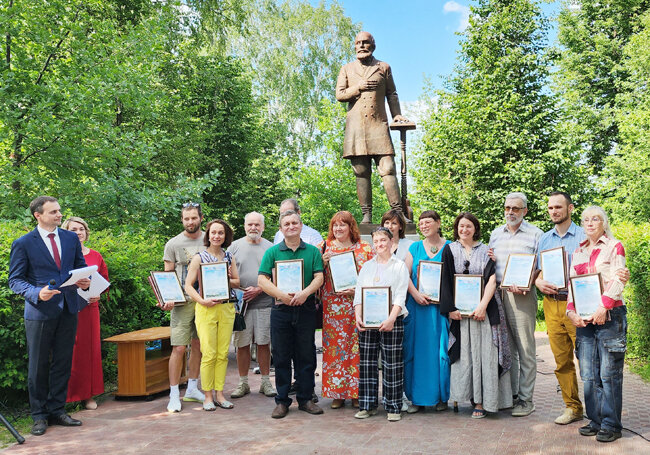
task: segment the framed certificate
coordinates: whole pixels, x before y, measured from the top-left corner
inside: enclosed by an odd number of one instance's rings
[[[454,302],[456,309],[460,312],[462,316],[469,316],[480,304],[483,291],[483,275],[455,274],[454,285]]]
[[[274,269],[276,282],[276,286],[282,291],[289,294],[295,294],[303,289],[303,259],[296,259],[294,260],[288,260],[276,261]]]
[[[567,261],[564,246],[550,249],[540,252],[540,264],[544,280],[549,282],[554,285],[560,290],[564,290],[567,289]]]
[[[228,271],[228,263],[225,261],[210,263],[201,263],[200,266],[199,280],[200,292],[202,298],[207,299],[228,300],[230,297],[230,289]]]
[[[601,304],[602,293],[603,291],[600,273],[581,275],[570,278],[572,292],[574,304],[578,315],[584,319],[590,318],[595,312]]]
[[[507,261],[506,266],[501,284],[501,288],[507,288],[514,285],[523,290],[530,290],[532,286],[532,280],[536,259],[536,255],[532,254],[510,254]]]
[[[353,251],[343,253],[330,256],[329,264],[331,279],[334,291],[335,292],[339,292],[355,288],[356,286],[358,277],[356,259]]]
[[[184,295],[183,290],[176,274],[174,271],[152,271],[150,275],[152,279],[152,283],[157,291],[157,296],[161,299],[163,303],[167,302],[180,303],[186,303],[185,295]]]
[[[435,302],[439,302],[440,298],[441,274],[443,264],[440,262],[423,260],[419,262],[417,274],[417,290]]]
[[[362,287],[362,302],[361,307],[362,325],[366,328],[379,328],[382,322],[389,317],[391,309],[391,294],[390,287]]]

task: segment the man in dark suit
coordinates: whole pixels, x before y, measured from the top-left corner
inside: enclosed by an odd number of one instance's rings
[[[25,298],[24,316],[29,359],[28,368],[28,385],[31,413],[34,423],[31,431],[35,436],[44,434],[48,425],[78,426],[82,423],[66,414],[65,409],[68,381],[70,376],[73,348],[75,341],[77,317],[82,301],[77,292],[77,287],[84,289],[90,287],[90,279],[78,280],[75,285],[59,289],[51,289],[48,285],[52,279],[58,286],[68,278],[70,270],[86,266],[77,234],[59,228],[62,216],[58,201],[53,197],[39,196],[30,203],[30,209],[38,224],[34,230],[14,241],[11,248],[9,278],[9,285],[12,290]]]

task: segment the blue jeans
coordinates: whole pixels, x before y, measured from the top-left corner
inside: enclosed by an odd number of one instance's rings
[[[292,401],[288,394],[291,384],[291,368],[292,360],[295,369],[294,376],[296,380],[296,397],[299,404],[303,404],[311,400],[314,387],[314,374],[316,367],[315,341],[314,337],[316,321],[316,312],[312,297],[300,306],[277,305],[272,308],[271,315],[271,338],[273,362],[275,367],[275,377],[277,393],[275,400],[277,404],[291,405]]]
[[[580,374],[584,384],[585,405],[587,417],[591,420],[590,424],[595,430],[600,428],[619,433],[622,429],[621,416],[622,404],[623,367],[626,348],[627,319],[625,305],[609,310],[610,318],[604,325],[596,325],[590,324],[583,328],[577,328],[576,348],[580,366]]]

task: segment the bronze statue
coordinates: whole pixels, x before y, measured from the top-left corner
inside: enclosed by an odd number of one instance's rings
[[[398,97],[390,66],[386,63],[374,58],[375,42],[373,36],[367,32],[360,32],[355,39],[355,48],[357,60],[342,67],[337,80],[336,97],[339,102],[348,102],[348,107],[344,143],[343,158],[349,159],[356,177],[357,193],[363,215],[362,223],[372,223],[372,203],[371,168],[373,159],[382,180],[389,203],[392,208],[402,212],[402,208],[394,158],[394,150],[390,135],[385,103],[386,98],[394,122],[409,122],[401,115]]]

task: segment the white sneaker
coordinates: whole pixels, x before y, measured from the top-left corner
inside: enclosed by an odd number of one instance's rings
[[[277,394],[276,390],[273,388],[272,384],[268,381],[262,381],[259,391],[259,393],[263,394],[267,397],[275,397]]]
[[[406,393],[403,393],[402,402],[401,412],[407,412],[410,405],[412,405],[412,403],[408,399],[405,394]]]
[[[387,420],[391,422],[400,421],[401,419],[401,414],[399,413],[388,413],[387,416]]]
[[[194,389],[188,389],[185,394],[183,398],[183,401],[188,402],[202,402],[205,400],[205,396],[201,391],[196,388],[192,388]]]
[[[364,419],[368,418],[377,414],[377,409],[372,409],[368,410],[361,410],[357,412],[354,416],[355,418],[360,419]]]
[[[168,412],[172,413],[173,412],[180,412],[182,408],[180,398],[179,396],[170,396],[170,399],[167,408]]]

